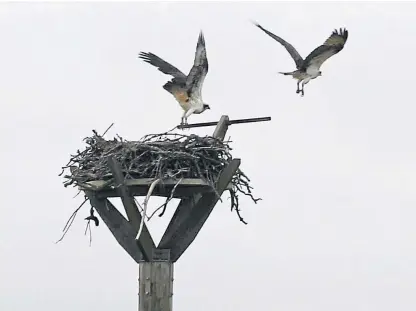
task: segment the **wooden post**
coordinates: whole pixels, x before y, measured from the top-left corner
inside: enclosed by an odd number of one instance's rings
[[[173,264],[170,258],[170,249],[155,249],[153,253],[153,257],[151,262],[143,262],[139,263],[139,311],[172,311],[173,279]]]

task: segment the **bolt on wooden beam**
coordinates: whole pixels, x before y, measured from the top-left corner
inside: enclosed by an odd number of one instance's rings
[[[271,121],[271,117],[261,117],[257,118],[240,119],[232,120],[228,120],[227,125],[238,124],[247,123],[260,122]],[[180,129],[191,128],[202,127],[211,126],[215,126],[220,122],[218,121],[213,121],[215,122],[210,122],[198,123],[190,124],[178,125],[177,128]]]

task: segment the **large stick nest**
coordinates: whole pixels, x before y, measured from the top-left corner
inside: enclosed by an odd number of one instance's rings
[[[71,185],[78,186],[92,180],[108,180],[112,178],[112,174],[107,162],[107,157],[111,156],[119,163],[126,180],[144,178],[160,179],[162,183],[165,179],[200,178],[207,182],[214,190],[221,171],[232,161],[231,149],[228,143],[210,136],[202,137],[193,134],[189,135],[169,133],[147,135],[138,141],[127,141],[118,136],[111,140],[107,140],[93,131],[94,135],[84,139],[87,145],[84,151],[78,150],[76,154],[71,156],[69,163],[64,167],[61,175],[72,167],[68,175],[64,175],[64,187]],[[250,180],[239,168],[231,182],[232,186],[230,191],[231,199],[231,209],[236,211],[240,219],[244,222],[239,213],[239,203],[238,194],[243,194],[250,197],[255,203],[260,199],[254,198],[251,192]]]

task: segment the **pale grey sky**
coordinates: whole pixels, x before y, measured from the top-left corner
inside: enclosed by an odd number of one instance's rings
[[[1,130],[3,177],[0,225],[0,310],[136,310],[138,267],[113,238],[105,226],[93,227],[93,246],[83,234],[88,206],[81,212],[63,243],[54,245],[67,218],[83,199],[73,198],[77,189],[66,189],[57,175],[72,153],[85,146],[81,140],[95,129],[102,131],[114,122],[108,137],[118,134],[127,139],[138,139],[148,133],[165,131],[178,124],[182,112],[172,96],[161,87],[170,78],[137,58],[138,51],[152,51],[186,72],[192,65],[199,29],[204,31],[210,67],[202,93],[212,110],[190,118],[190,122],[212,121],[227,113],[231,118],[271,116],[272,122],[232,126],[228,133],[234,142],[234,156],[242,158],[242,169],[251,177],[255,193],[264,199],[256,206],[247,197],[242,200],[242,214],[250,224],[243,226],[225,203],[218,205],[195,241],[175,266],[173,310],[210,311],[214,310],[357,311],[406,311],[416,309],[416,161],[414,87],[416,21],[416,5],[412,3],[380,4],[336,3],[144,3],[0,4],[0,66]],[[323,75],[307,84],[304,98],[296,95],[296,81],[276,72],[294,70],[294,63],[283,47],[251,24],[250,19],[288,40],[305,56],[328,37],[334,28],[347,27],[349,36],[345,49],[322,65]],[[167,215],[148,224],[158,240],[175,208],[172,204]],[[212,128],[191,131],[203,135],[211,133]],[[153,199],[150,209],[156,207],[159,199]]]

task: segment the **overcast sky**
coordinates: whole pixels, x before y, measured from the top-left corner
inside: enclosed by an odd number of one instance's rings
[[[136,57],[139,51],[153,52],[187,73],[192,65],[199,31],[204,30],[209,66],[202,97],[212,106],[210,111],[190,117],[189,122],[215,121],[225,114],[233,118],[272,116],[272,122],[232,126],[227,133],[233,140],[234,156],[242,159],[241,167],[251,178],[255,193],[264,199],[256,205],[244,197],[241,207],[246,226],[229,209],[229,203],[218,204],[195,241],[175,266],[173,310],[210,311],[214,310],[357,311],[412,310],[416,309],[416,164],[414,80],[416,45],[416,4],[238,3],[171,3],[0,4],[0,68],[2,191],[0,227],[0,309],[5,311],[24,310],[137,310],[137,288],[138,266],[117,243],[105,226],[93,227],[92,247],[84,233],[89,206],[81,210],[71,230],[61,244],[55,244],[67,219],[82,200],[75,188],[64,188],[58,175],[72,153],[85,147],[82,140],[95,129],[101,132],[114,122],[107,138],[118,134],[127,139],[140,139],[144,134],[167,131],[180,122],[181,108],[161,86],[170,78]],[[322,65],[323,75],[306,85],[304,98],[296,94],[296,81],[277,72],[294,70],[294,63],[283,47],[251,24],[251,19],[292,43],[304,57],[328,37],[334,28],[347,27],[349,36],[345,49]],[[150,221],[150,230],[158,242],[176,206],[172,204],[164,217]],[[203,135],[212,134],[212,127],[189,132]],[[149,208],[155,208],[160,201],[154,197]]]

